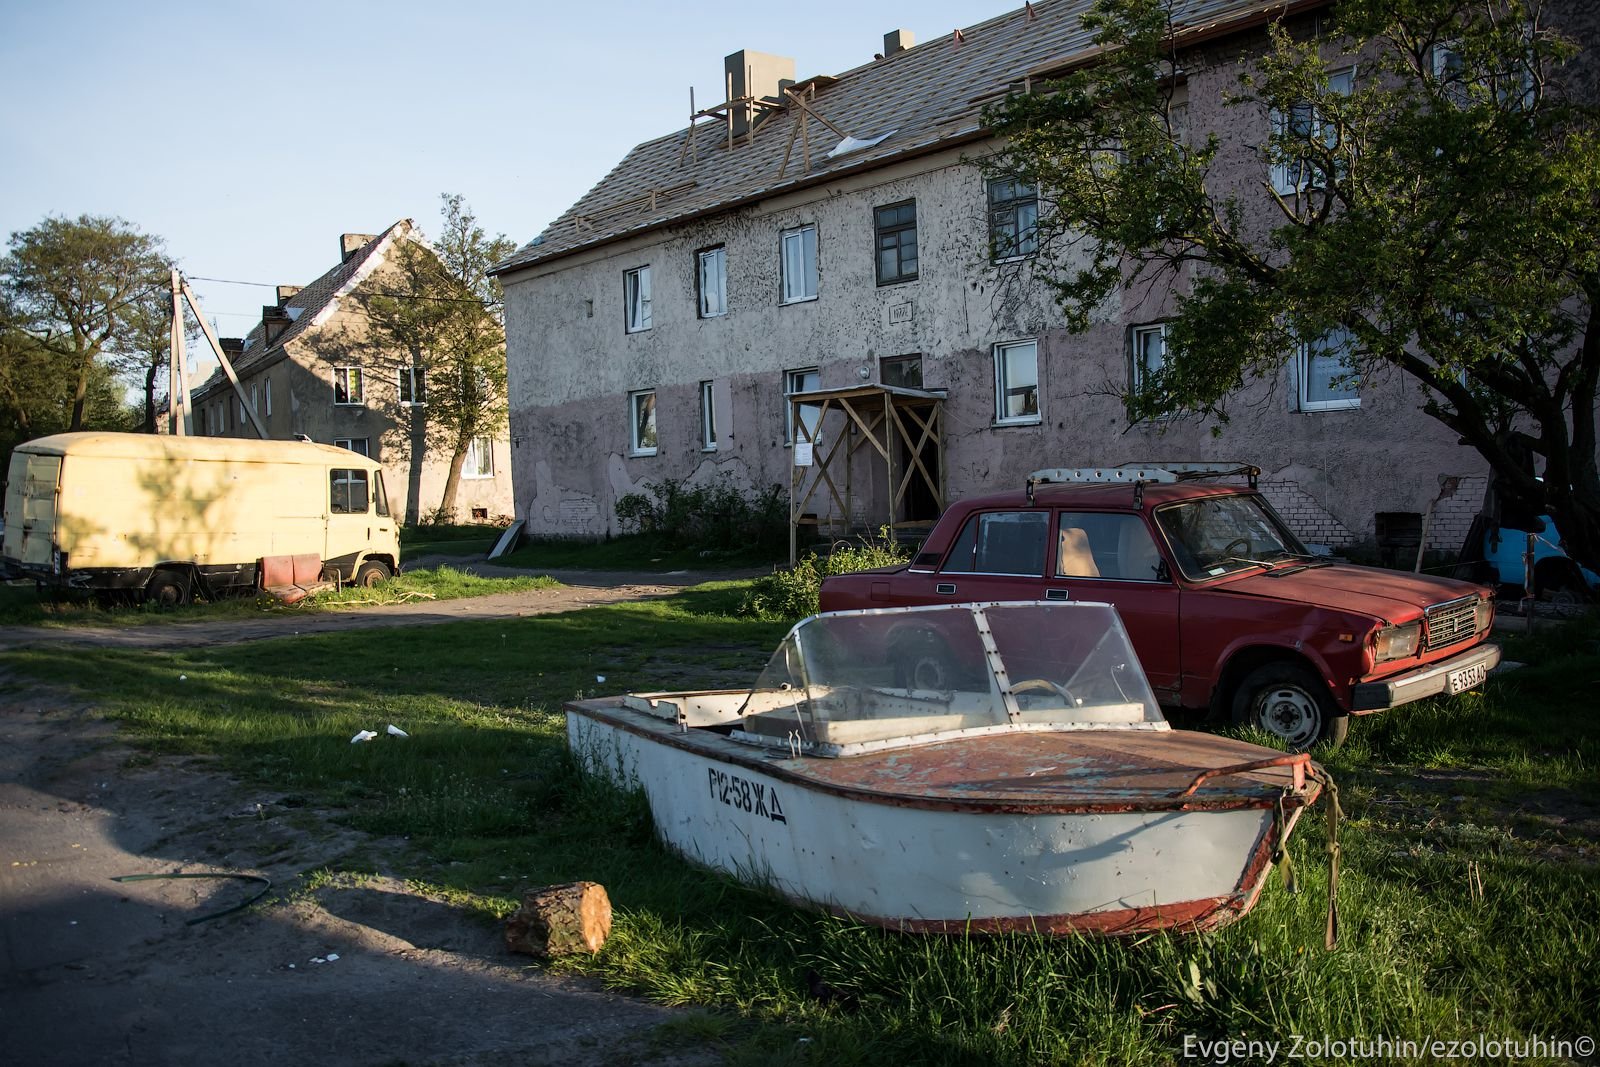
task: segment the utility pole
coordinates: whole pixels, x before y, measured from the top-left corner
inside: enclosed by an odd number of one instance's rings
[[[172,351],[175,362],[182,359],[182,333],[180,296],[187,301],[204,335],[230,382],[239,400],[240,407],[261,439],[268,439],[268,434],[258,415],[249,403],[240,381],[230,361],[221,347],[214,329],[201,310],[198,298],[186,280],[175,268],[172,274],[174,290],[174,317]],[[184,390],[183,408],[188,409],[187,389]]]

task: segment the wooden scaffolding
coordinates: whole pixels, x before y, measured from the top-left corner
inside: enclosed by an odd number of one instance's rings
[[[875,384],[789,394],[790,418],[794,438],[790,482],[790,564],[796,562],[800,526],[841,527],[845,534],[855,529],[854,455],[870,444],[873,463],[881,463],[885,474],[884,524],[892,530],[930,528],[946,504],[945,465],[943,458],[943,404],[947,394],[944,389],[921,389]],[[929,494],[934,515],[926,517],[901,517],[901,510],[916,487]],[[806,510],[821,488],[827,487],[826,509]]]

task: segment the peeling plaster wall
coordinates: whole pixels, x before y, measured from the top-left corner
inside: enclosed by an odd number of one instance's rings
[[[1477,477],[1486,470],[1479,456],[1418,410],[1423,398],[1399,373],[1362,382],[1360,409],[1298,413],[1291,370],[1245,386],[1220,431],[1183,418],[1130,427],[1119,396],[1129,376],[1128,326],[1159,320],[1169,309],[1169,293],[1127,292],[1086,334],[1069,335],[1047,292],[1027,278],[1028,262],[1008,282],[987,262],[986,193],[978,170],[951,151],[570,256],[508,276],[505,281],[516,511],[535,533],[593,537],[617,531],[613,508],[618,497],[652,480],[727,475],[746,487],[788,482],[790,451],[784,444],[783,372],[816,365],[823,389],[878,381],[880,358],[920,352],[925,386],[948,388],[944,455],[950,499],[1018,485],[1032,469],[1159,460],[1236,459],[1261,465],[1266,485],[1307,540],[1340,545],[1372,537],[1375,512],[1424,511],[1445,475]],[[1265,168],[1254,148],[1266,137],[1266,117],[1219,103],[1237,74],[1238,48],[1218,48],[1190,69],[1191,128],[1215,128],[1224,141],[1223,181],[1259,191]],[[994,344],[1018,339],[1038,339],[1041,421],[1035,426],[995,426]],[[880,288],[874,278],[873,207],[916,199],[920,278]],[[818,226],[819,300],[779,306],[779,233],[810,222]],[[720,244],[727,248],[728,315],[697,319],[696,250]],[[881,470],[866,462],[864,448],[851,468],[854,518],[875,527],[887,511]],[[623,330],[623,272],[647,264],[652,272],[652,329],[630,335]],[[656,389],[658,450],[654,456],[629,455],[629,391]],[[713,379],[728,398],[716,453],[699,448],[699,383]]]

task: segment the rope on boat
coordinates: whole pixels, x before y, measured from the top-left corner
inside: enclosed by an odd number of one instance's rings
[[[1292,894],[1298,894],[1299,886],[1287,846],[1288,826],[1284,803],[1289,790],[1285,790],[1276,798],[1274,822],[1276,840],[1272,860],[1281,873],[1286,891]]]
[[[1338,837],[1339,822],[1344,816],[1340,802],[1338,787],[1332,775],[1326,769],[1318,768],[1317,777],[1325,784],[1327,804],[1326,809],[1329,865],[1328,888],[1328,908],[1325,932],[1325,950],[1333,950],[1337,945],[1339,927],[1337,903],[1337,893],[1341,853]]]

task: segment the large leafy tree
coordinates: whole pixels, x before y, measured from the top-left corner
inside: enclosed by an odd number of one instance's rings
[[[11,450],[18,444],[37,437],[67,430],[75,403],[75,371],[69,359],[41,344],[37,338],[22,328],[22,317],[0,292],[0,479],[8,467]],[[98,428],[125,429],[130,421],[121,399],[121,388],[108,364],[100,363],[92,367],[84,398],[86,424]]]
[[[133,345],[133,325],[168,280],[170,267],[160,240],[117,218],[83,215],[75,219],[51,216],[31,229],[11,233],[8,253],[0,263],[0,280],[19,329],[42,350],[59,358],[59,368],[71,386],[70,430],[85,428],[100,359],[126,353]]]
[[[399,370],[416,369],[414,398],[425,403],[398,406],[397,419],[405,435],[450,455],[448,473],[438,512],[453,515],[461,473],[473,439],[495,435],[506,426],[507,408],[503,298],[499,284],[487,271],[515,249],[514,243],[504,235],[488,236],[460,194],[442,194],[442,228],[431,245],[402,241],[396,256],[396,276],[368,299],[366,308],[376,340]]]
[[[1176,89],[1206,61],[1174,32],[1175,4],[1162,0],[1098,0],[1087,19],[1102,49],[1098,61],[994,108],[990,121],[1007,146],[988,164],[993,172],[1036,183],[1041,192],[1040,263],[1074,329],[1085,329],[1094,311],[1124,286],[1170,285],[1175,305],[1165,365],[1128,398],[1135,418],[1178,411],[1226,421],[1229,401],[1252,379],[1272,380],[1300,341],[1348,330],[1352,376],[1398,369],[1416,391],[1419,406],[1484,456],[1503,499],[1554,515],[1572,557],[1600,569],[1600,477],[1596,464],[1596,396],[1600,373],[1600,130],[1594,100],[1581,98],[1577,46],[1550,27],[1538,3],[1519,0],[1345,0],[1323,14],[1318,33],[1307,22],[1269,24],[1260,48],[1239,62],[1224,108],[1247,120],[1229,126],[1260,131],[1248,145],[1187,123]],[[1353,83],[1328,74],[1359,60]]]

